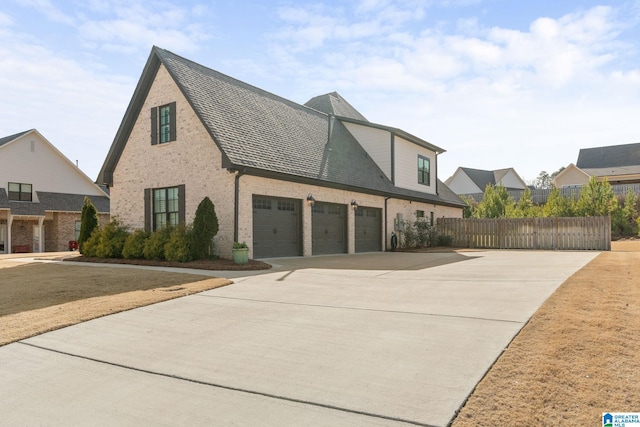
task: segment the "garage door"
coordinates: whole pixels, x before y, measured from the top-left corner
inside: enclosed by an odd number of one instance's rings
[[[253,196],[253,246],[254,258],[282,257],[287,256],[301,256],[301,214],[301,200],[274,198],[259,196]]]
[[[312,251],[313,255],[347,253],[347,206],[339,204],[316,202],[312,209]]]
[[[357,207],[355,219],[355,251],[359,252],[382,251],[382,210],[378,208],[364,207]]]

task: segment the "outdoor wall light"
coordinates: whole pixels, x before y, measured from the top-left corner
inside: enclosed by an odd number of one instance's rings
[[[351,207],[355,210],[357,210],[358,206],[357,202],[354,200],[352,200],[350,206],[351,204]]]
[[[308,204],[311,206],[313,206],[315,202],[315,198],[310,194],[309,194],[306,199]]]

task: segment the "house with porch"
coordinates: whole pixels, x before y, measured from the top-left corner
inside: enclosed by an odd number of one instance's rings
[[[600,180],[606,178],[611,185],[624,184],[640,184],[640,143],[620,145],[580,149],[577,164],[571,164],[559,173],[554,180],[554,185],[558,188],[578,187],[587,184],[593,175]]]
[[[85,196],[90,198],[99,212],[99,221],[103,224],[109,221],[109,196],[58,150],[37,130],[33,129],[5,137],[0,138],[0,253],[59,251],[69,250],[69,241],[76,240],[79,232],[80,218]]]
[[[198,203],[207,196],[214,202],[219,223],[215,252],[220,256],[229,258],[234,241],[247,242],[252,258],[383,251],[389,246],[392,231],[400,232],[403,222],[421,217],[431,221],[438,217],[462,217],[463,202],[437,178],[438,157],[445,150],[421,138],[390,126],[370,122],[343,98],[334,92],[312,98],[307,104],[301,105],[248,84],[160,48],[154,46],[98,177],[98,182],[110,188],[111,214],[130,227],[154,230],[167,224],[192,223]]]

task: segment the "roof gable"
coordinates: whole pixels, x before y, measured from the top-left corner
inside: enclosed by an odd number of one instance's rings
[[[106,196],[105,192],[101,189],[84,173],[39,132],[35,128],[11,136],[0,139],[0,141],[4,141],[0,146],[0,186],[4,186],[8,182],[19,182],[32,183],[34,191],[46,191],[87,195]]]
[[[368,120],[335,91],[324,95],[317,96],[311,99],[304,104],[306,106],[327,114],[349,118],[366,122]]]
[[[581,169],[593,169],[610,168],[640,165],[640,142],[634,144],[630,144],[582,149],[579,152],[578,160],[576,166]]]
[[[112,183],[114,170],[137,118],[160,67],[164,66],[222,153],[222,167],[236,169],[255,175],[278,176],[285,179],[322,180],[326,186],[342,186],[365,189],[386,194],[405,194],[404,190],[396,188],[341,122],[330,115],[285,99],[154,46],[99,176],[99,182]],[[415,191],[413,197],[439,202],[439,197]]]

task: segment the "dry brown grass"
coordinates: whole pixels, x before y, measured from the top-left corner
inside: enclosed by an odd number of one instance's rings
[[[557,290],[534,315],[478,385],[452,424],[454,427],[473,426],[542,426],[561,425],[576,426],[601,425],[601,412],[614,411],[626,412],[638,411],[640,407],[640,352],[637,347],[640,340],[640,251],[640,242],[614,242],[613,251],[603,253],[561,285]]]
[[[11,261],[0,261],[0,346],[12,342],[42,333],[106,315],[230,284],[229,280],[191,274],[173,273],[145,270],[102,267],[90,267],[54,264],[18,263]]]

